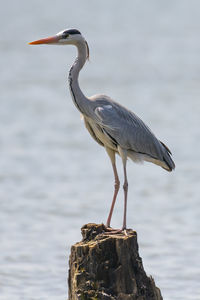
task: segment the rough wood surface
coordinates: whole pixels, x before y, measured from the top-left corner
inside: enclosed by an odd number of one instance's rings
[[[81,228],[83,239],[81,242],[77,243],[71,247],[71,252],[69,264],[69,277],[68,281],[69,285],[69,300],[85,300],[89,299],[94,300],[152,300],[163,300],[159,289],[156,287],[152,277],[147,277],[142,264],[142,260],[139,255],[138,250],[137,235],[135,231],[129,230],[127,231],[127,235],[121,234],[106,234],[104,225],[90,224],[86,224]]]

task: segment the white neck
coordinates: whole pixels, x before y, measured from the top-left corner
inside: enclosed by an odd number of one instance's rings
[[[80,112],[87,115],[87,113],[89,109],[89,100],[83,93],[80,88],[78,80],[79,73],[82,68],[87,60],[88,52],[86,43],[83,41],[81,42],[76,43],[76,46],[78,51],[78,55],[75,61],[70,70],[68,79],[69,81],[69,85],[72,98],[74,103]]]

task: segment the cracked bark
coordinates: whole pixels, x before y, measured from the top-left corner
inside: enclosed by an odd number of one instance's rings
[[[71,253],[69,263],[69,277],[68,281],[69,287],[69,300],[144,300],[162,300],[161,292],[155,285],[153,278],[147,276],[144,270],[142,262],[138,252],[137,233],[132,230],[127,230],[127,235],[121,234],[106,234],[104,224],[86,224],[81,228],[83,239],[82,241],[77,243],[71,247]]]

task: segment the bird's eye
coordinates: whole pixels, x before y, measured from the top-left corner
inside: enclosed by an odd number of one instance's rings
[[[64,31],[62,36],[65,40],[69,35],[69,33],[65,32]]]

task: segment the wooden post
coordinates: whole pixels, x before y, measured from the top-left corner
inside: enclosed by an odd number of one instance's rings
[[[159,289],[156,287],[152,277],[147,277],[142,264],[142,260],[139,255],[138,250],[137,235],[135,231],[131,230],[127,230],[127,235],[121,234],[111,234],[105,233],[105,228],[103,224],[99,225],[95,224],[86,224],[81,228],[83,239],[81,242],[77,243],[71,247],[71,253],[69,263],[69,277],[68,281],[69,285],[69,300],[141,300],[163,300]]]

